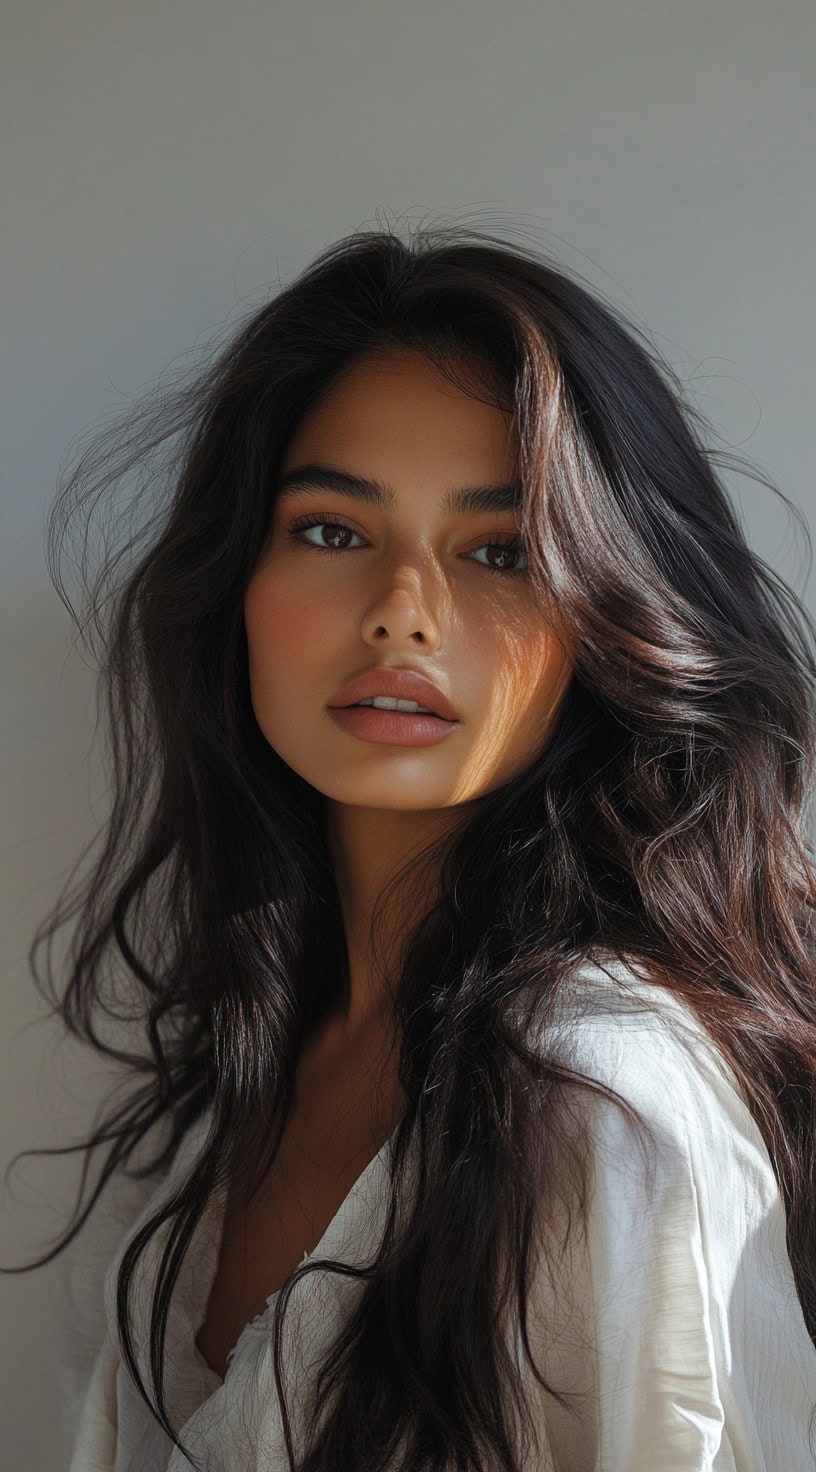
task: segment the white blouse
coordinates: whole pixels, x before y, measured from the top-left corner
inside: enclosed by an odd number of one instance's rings
[[[816,1404],[816,1351],[806,1328],[786,1250],[784,1207],[765,1145],[731,1070],[686,1005],[618,960],[586,967],[546,1044],[574,1067],[614,1089],[642,1114],[656,1141],[646,1158],[620,1106],[583,1088],[575,1094],[590,1131],[593,1177],[586,1238],[572,1233],[552,1272],[542,1269],[533,1281],[531,1345],[541,1372],[579,1411],[571,1416],[534,1381],[518,1345],[518,1363],[541,1442],[534,1472],[813,1472],[816,1462],[807,1433]],[[123,1180],[104,1199],[71,1257],[59,1351],[71,1472],[188,1472],[189,1464],[150,1415],[120,1358],[113,1297],[116,1268],[127,1240],[186,1171],[206,1140],[208,1113],[189,1130],[166,1179],[159,1186]],[[222,1382],[195,1346],[216,1265],[225,1199],[213,1196],[195,1232],[172,1297],[166,1342],[165,1392],[173,1424],[211,1472],[284,1472],[288,1467],[272,1361],[273,1293],[263,1314],[244,1327]],[[290,1296],[283,1322],[283,1372],[298,1453],[298,1416],[322,1357],[365,1288],[361,1282],[322,1270],[307,1274]],[[310,1257],[362,1264],[373,1256],[383,1228],[393,1135],[358,1178]],[[138,1360],[148,1384],[147,1333],[150,1287],[161,1243],[155,1237],[140,1263],[134,1313]],[[654,1161],[654,1194],[648,1206],[646,1161]]]

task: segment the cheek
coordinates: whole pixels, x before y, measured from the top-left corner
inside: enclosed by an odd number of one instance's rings
[[[534,690],[546,675],[548,665],[557,658],[552,637],[539,620],[531,619],[523,609],[508,606],[486,610],[487,616],[480,616],[478,628],[472,626],[470,631],[481,659],[493,669],[496,678],[506,687],[514,689],[520,694]]]
[[[319,650],[323,644],[323,628],[331,622],[331,610],[325,606],[325,602],[313,597],[301,579],[291,579],[288,584],[278,576],[273,579],[260,574],[248,584],[244,602],[244,617],[251,662],[275,661],[283,664],[292,658],[298,658]]]
[[[512,670],[513,696],[515,708],[520,713],[522,727],[531,721],[536,728],[542,719],[549,718],[560,704],[571,674],[571,667],[566,650],[553,633],[542,636],[541,630],[529,631],[527,639],[518,642],[508,653],[508,665]]]
[[[557,715],[572,677],[572,665],[567,650],[553,634],[541,648],[537,674],[538,688],[535,700],[538,718],[549,726]]]

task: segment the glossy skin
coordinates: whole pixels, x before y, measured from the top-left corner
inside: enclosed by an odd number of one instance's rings
[[[222,1377],[236,1337],[319,1241],[361,1170],[391,1135],[406,1108],[397,1067],[399,1051],[388,995],[371,962],[368,937],[372,906],[391,870],[427,841],[455,826],[469,800],[488,792],[524,769],[544,744],[571,675],[567,652],[544,622],[523,572],[489,571],[503,559],[489,552],[490,544],[511,539],[518,529],[514,511],[444,514],[440,501],[449,490],[512,481],[517,450],[502,412],[459,390],[423,357],[405,350],[355,362],[296,428],[280,473],[311,462],[386,482],[395,491],[395,504],[384,510],[326,489],[316,496],[301,490],[277,503],[267,545],[246,590],[245,613],[253,706],[260,728],[281,758],[327,797],[327,831],[336,868],[349,954],[351,1001],[347,1014],[326,1020],[298,1058],[293,1106],[273,1165],[252,1200],[230,1186],[216,1274],[196,1341],[200,1353]],[[461,722],[437,745],[412,748],[363,740],[338,727],[326,710],[342,683],[368,665],[409,665],[428,675],[450,698]],[[397,963],[399,918],[415,916],[425,897],[416,886],[389,915],[384,935],[389,967]],[[286,534],[306,513],[353,527],[357,536],[338,534],[336,526],[312,526],[298,542]],[[524,567],[523,550],[504,565]],[[341,548],[333,554],[317,550],[321,541]]]
[[[355,360],[301,420],[287,448],[280,475],[312,462],[386,482],[396,494],[392,508],[375,507],[334,490],[297,490],[276,502],[269,540],[246,590],[245,613],[253,709],[267,741],[290,766],[328,798],[328,831],[337,871],[349,947],[352,999],[344,1024],[350,1034],[382,1006],[382,989],[373,981],[367,948],[372,905],[391,871],[426,841],[456,824],[467,801],[494,789],[527,767],[546,741],[570,679],[569,653],[544,620],[525,572],[524,550],[502,556],[492,544],[519,535],[514,510],[446,514],[441,499],[451,489],[513,481],[518,447],[504,412],[457,387],[420,353],[399,347]],[[446,691],[461,720],[454,732],[434,746],[414,748],[365,741],[338,727],[326,709],[342,683],[356,672],[381,662],[418,669]],[[305,515],[324,517],[324,522],[303,529],[298,540],[287,534]]]

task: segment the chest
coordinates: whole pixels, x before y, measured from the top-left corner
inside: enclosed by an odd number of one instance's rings
[[[196,1345],[206,1361],[223,1379],[227,1368],[227,1356],[246,1324],[266,1308],[268,1297],[281,1288],[308,1253],[312,1253],[361,1174],[393,1132],[401,1117],[404,1102],[392,1079],[362,1091],[353,1086],[358,1069],[321,1071],[304,1065],[294,1103],[272,1166],[255,1195],[248,1201],[235,1191],[228,1192],[216,1271]]]

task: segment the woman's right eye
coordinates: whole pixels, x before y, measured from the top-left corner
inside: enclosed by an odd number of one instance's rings
[[[347,543],[337,546],[329,546],[309,539],[303,534],[312,527],[328,527],[334,532],[347,533],[353,536],[361,536],[354,529],[343,522],[332,520],[317,515],[313,515],[294,522],[287,532],[288,537],[324,552],[332,552],[345,550]]]

